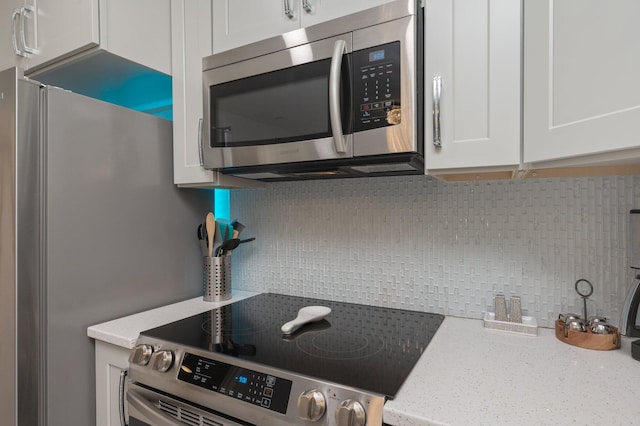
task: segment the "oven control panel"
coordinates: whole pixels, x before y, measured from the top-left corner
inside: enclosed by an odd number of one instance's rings
[[[224,394],[232,398],[274,411],[285,414],[293,382],[282,378],[235,366],[189,353],[185,353],[177,379],[211,391]]]
[[[354,84],[353,82],[355,118],[354,131],[362,131],[401,123],[400,108],[401,104],[400,91],[401,84],[400,61],[400,41],[390,43],[357,51],[352,54],[353,62]]]

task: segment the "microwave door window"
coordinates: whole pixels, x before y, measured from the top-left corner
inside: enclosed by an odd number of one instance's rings
[[[210,121],[211,147],[222,147],[250,146],[282,143],[322,138],[331,136],[328,99],[328,86],[330,59],[327,59],[216,85],[210,87],[211,113]]]

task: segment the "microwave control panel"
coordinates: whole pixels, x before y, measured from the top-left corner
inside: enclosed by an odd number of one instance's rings
[[[400,41],[390,43],[357,51],[352,53],[354,76],[354,101],[355,117],[354,130],[357,132],[396,124],[400,124],[401,119],[400,108],[401,104],[400,91],[401,84],[400,61]]]

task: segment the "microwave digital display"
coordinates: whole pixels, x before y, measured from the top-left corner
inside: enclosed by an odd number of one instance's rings
[[[372,62],[380,60],[383,60],[385,57],[385,51],[383,50],[380,50],[376,51],[369,53],[369,61]]]

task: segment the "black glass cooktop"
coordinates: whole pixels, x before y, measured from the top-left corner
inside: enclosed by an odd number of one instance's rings
[[[442,323],[444,316],[435,314],[266,293],[258,295],[214,310],[143,332],[144,335],[183,345],[215,352],[296,373],[384,395],[393,398]],[[333,310],[325,319],[302,327],[290,336],[284,336],[281,330],[283,324],[295,318],[299,309],[316,305],[328,306]]]

